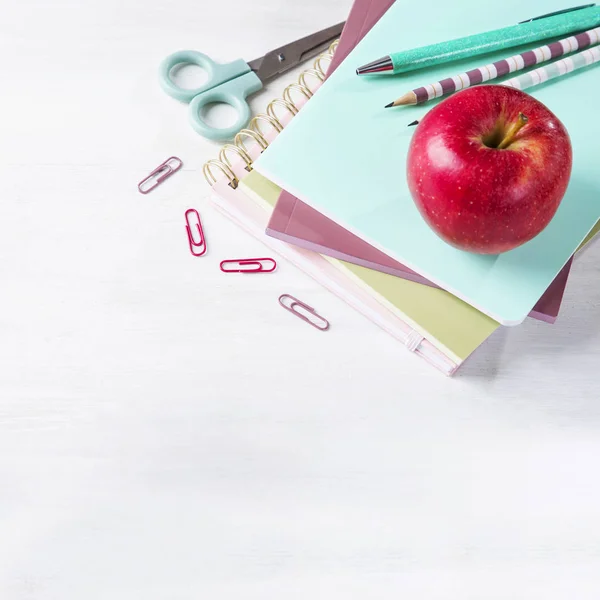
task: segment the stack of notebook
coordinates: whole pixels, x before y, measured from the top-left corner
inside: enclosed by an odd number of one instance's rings
[[[412,5],[401,0],[355,0],[338,46],[327,69],[327,79],[318,90],[306,86],[307,77],[287,91],[286,100],[270,104],[270,121],[285,126],[266,131],[254,128],[263,143],[244,148],[242,159],[225,147],[220,170],[225,175],[213,185],[217,206],[233,219],[274,248],[446,374],[452,374],[473,351],[500,326],[515,326],[529,316],[552,324],[557,317],[574,255],[600,230],[600,183],[594,180],[594,145],[600,137],[600,125],[593,112],[600,87],[597,68],[536,88],[530,92],[557,113],[569,131],[575,151],[571,184],[556,216],[543,233],[520,248],[498,256],[475,255],[455,250],[439,239],[424,222],[411,199],[404,176],[407,150],[414,129],[406,126],[432,108],[425,106],[387,112],[381,108],[401,91],[423,83],[422,72],[404,74],[400,87],[396,77],[383,77],[367,83],[355,75],[356,67],[389,52],[391,40],[396,51],[509,25],[523,10],[523,4],[514,0],[483,9],[475,0],[464,0],[460,12],[450,3],[434,0]],[[546,13],[563,8],[558,0],[534,0],[527,5],[527,13]],[[480,65],[481,59],[470,59],[454,65],[457,72]],[[312,71],[316,81],[325,60],[319,60]],[[441,72],[429,69],[426,80],[435,80]],[[423,14],[435,14],[437,18],[424,21]]]

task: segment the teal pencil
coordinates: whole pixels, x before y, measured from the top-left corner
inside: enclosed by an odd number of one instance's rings
[[[600,25],[600,6],[587,5],[540,17],[519,24],[488,32],[400,52],[394,53],[358,68],[356,73],[360,75],[397,74],[433,66],[478,55],[590,29]]]

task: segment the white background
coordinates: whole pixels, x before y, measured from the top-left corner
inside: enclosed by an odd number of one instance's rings
[[[218,60],[253,59],[267,50],[344,19],[351,1],[208,0],[0,0],[0,599],[15,600],[196,600],[201,598],[490,599],[597,599],[600,595],[600,285],[600,243],[594,246],[575,264],[559,321],[554,326],[533,322],[494,334],[453,379],[447,379],[283,260],[273,276],[222,275],[217,263],[224,258],[264,254],[264,247],[211,209],[201,171],[202,162],[217,155],[218,146],[201,139],[188,127],[186,107],[162,94],[157,83],[157,64],[171,51],[188,48],[204,51]],[[323,335],[282,310],[276,300],[284,291],[299,296],[332,321],[332,330]],[[192,205],[201,211],[209,243],[208,256],[194,260],[187,249],[183,212]],[[183,158],[185,169],[148,196],[139,195],[135,184],[172,153]],[[262,110],[297,74],[274,81],[251,101],[255,111]]]

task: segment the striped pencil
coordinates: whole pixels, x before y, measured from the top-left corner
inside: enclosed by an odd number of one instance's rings
[[[516,77],[502,83],[502,85],[511,87],[523,90],[533,86],[541,84],[549,80],[569,73],[592,64],[600,62],[600,46],[596,46],[544,66]]]
[[[492,80],[510,73],[522,70],[531,66],[549,61],[555,58],[581,50],[600,43],[600,26],[585,32],[564,39],[472,70],[450,78],[412,90],[386,106],[386,108],[409,105],[421,104],[428,101],[465,88]]]
[[[600,63],[600,46],[593,47],[545,66],[523,74],[500,84],[522,90],[541,84],[547,81],[567,74],[579,69],[596,63]],[[406,126],[411,127],[418,125],[420,121],[416,120]]]

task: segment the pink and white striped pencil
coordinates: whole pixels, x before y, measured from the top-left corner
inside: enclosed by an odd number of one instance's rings
[[[596,46],[575,54],[528,72],[520,75],[502,83],[502,85],[523,90],[546,82],[553,79],[591,65],[600,62],[600,46]]]
[[[600,26],[587,31],[564,39],[472,70],[438,82],[414,89],[386,106],[386,108],[401,106],[420,104],[465,88],[492,80],[510,73],[522,70],[531,66],[549,61],[555,58],[581,50],[600,43]]]

